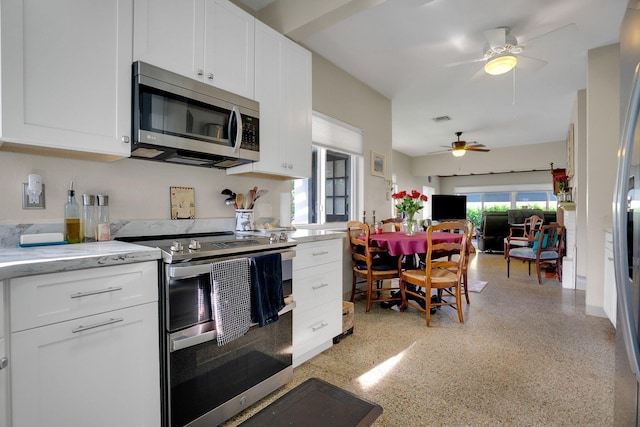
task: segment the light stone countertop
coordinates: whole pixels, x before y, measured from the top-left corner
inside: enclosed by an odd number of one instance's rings
[[[25,276],[59,272],[89,268],[147,261],[160,259],[160,249],[117,241],[106,241],[102,242],[28,247],[0,247],[0,280]]]

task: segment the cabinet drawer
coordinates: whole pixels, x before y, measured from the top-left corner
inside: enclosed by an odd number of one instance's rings
[[[296,247],[296,255],[293,266],[294,270],[297,270],[331,262],[341,260],[342,256],[342,239],[333,239],[330,240],[301,244]]]
[[[339,263],[330,263],[332,264],[322,265],[293,272],[293,294],[297,304],[296,308],[303,311],[341,297],[340,269],[341,267]]]
[[[156,301],[158,292],[157,265],[155,261],[97,268],[25,277],[10,280],[11,331],[14,332],[49,324],[145,303]]]
[[[297,306],[294,312],[293,335],[294,353],[294,358],[312,349],[322,343],[333,338],[341,333],[342,329],[341,300],[337,299],[306,311],[298,311]]]

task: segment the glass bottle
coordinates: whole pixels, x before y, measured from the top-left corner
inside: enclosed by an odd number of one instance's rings
[[[75,192],[73,189],[73,182],[71,182],[70,188],[68,191],[67,201],[64,207],[64,239],[69,243],[80,243],[80,210],[75,198]]]
[[[109,200],[109,195],[97,195],[98,202],[98,206],[97,235],[98,241],[106,241],[111,239],[110,231],[109,212],[109,208],[108,204]]]
[[[95,195],[83,194],[82,199],[83,202],[81,223],[82,235],[82,242],[95,242],[97,238],[96,233],[97,233],[95,199]]]

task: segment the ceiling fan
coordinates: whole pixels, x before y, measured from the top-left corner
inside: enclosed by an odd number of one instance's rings
[[[483,53],[482,57],[470,60],[455,63],[447,64],[447,66],[455,66],[469,63],[480,62],[486,63],[483,68],[484,72],[491,75],[501,75],[511,70],[515,67],[522,68],[534,71],[544,67],[548,61],[527,56],[522,54],[526,46],[534,40],[568,30],[573,30],[577,26],[573,23],[570,23],[527,40],[526,42],[519,41],[511,32],[510,27],[499,27],[495,29],[485,31],[484,35],[486,42],[483,49]]]
[[[455,133],[457,137],[457,141],[451,142],[451,147],[447,151],[451,151],[453,156],[460,157],[464,155],[466,151],[488,152],[491,150],[481,147],[485,147],[485,145],[476,143],[475,142],[468,145],[466,141],[461,141],[460,137],[463,133],[459,131]],[[442,146],[445,147],[449,148],[446,146]]]

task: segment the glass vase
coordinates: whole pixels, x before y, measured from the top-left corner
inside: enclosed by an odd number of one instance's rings
[[[415,234],[417,226],[417,222],[414,218],[414,214],[409,214],[407,213],[404,220],[403,221],[403,228],[405,231],[406,235],[411,236]]]

